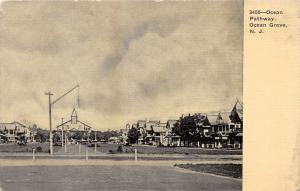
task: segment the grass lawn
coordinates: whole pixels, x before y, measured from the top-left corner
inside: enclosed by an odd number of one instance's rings
[[[242,164],[175,164],[174,166],[186,169],[192,170],[192,171],[208,173],[225,176],[230,177],[242,179]]]
[[[239,150],[235,150],[217,149],[209,149],[197,148],[177,147],[159,147],[153,146],[139,145],[135,145],[133,146],[122,146],[123,148],[123,152],[128,153],[133,153],[135,148],[136,150],[137,148],[138,153],[147,154],[187,154],[185,155],[192,154],[198,154],[225,155],[233,155],[233,154],[237,155],[241,155],[243,151]],[[102,145],[96,149],[98,150],[105,153],[116,153],[119,145],[115,144],[100,144]]]
[[[11,143],[12,144],[1,144],[0,147],[0,152],[9,152],[13,153],[20,152],[32,152],[33,147],[34,148],[37,149],[37,147],[39,147],[43,150],[40,152],[47,153],[49,152],[49,143],[45,142],[47,143],[28,143],[28,144],[24,146]],[[53,146],[53,148],[54,152],[62,147],[57,146]]]

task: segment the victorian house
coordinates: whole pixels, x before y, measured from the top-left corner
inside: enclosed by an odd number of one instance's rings
[[[23,124],[19,122],[13,121],[15,122],[7,123],[0,123],[0,142],[16,142],[22,138],[25,140],[29,139],[30,135],[30,132],[27,127]]]

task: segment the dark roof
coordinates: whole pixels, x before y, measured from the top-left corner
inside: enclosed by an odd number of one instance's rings
[[[230,116],[231,121],[234,122],[242,122],[243,120],[243,106],[239,101],[238,99],[232,110]]]

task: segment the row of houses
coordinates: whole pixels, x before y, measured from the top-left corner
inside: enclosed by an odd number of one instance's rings
[[[222,112],[203,114],[193,114],[200,119],[201,119],[198,125],[201,126],[199,134],[203,135],[199,140],[191,142],[191,146],[218,148],[225,147],[242,148],[243,138],[243,106],[238,100],[229,112]],[[184,118],[189,116],[182,115],[179,119],[167,120],[166,122],[162,122],[159,120],[139,120],[135,123],[131,124],[127,124],[125,128],[120,130],[122,137],[113,137],[112,141],[117,142],[126,141],[128,138],[128,131],[132,128],[138,129],[140,135],[137,141],[138,144],[169,146],[185,146],[184,138],[174,132],[175,125],[179,123]],[[14,122],[10,123],[0,123],[0,142],[18,142],[22,139],[28,141],[33,141],[34,137],[34,132],[30,132],[30,128],[19,122]],[[76,110],[74,109],[69,120],[66,121],[59,124],[53,132],[59,134],[64,131],[68,132],[69,136],[74,135],[79,132],[88,135],[92,132],[92,127],[80,121],[78,118]]]
[[[19,122],[13,121],[15,122],[7,123],[0,123],[0,143],[19,143],[21,140],[25,142],[35,142],[34,138],[36,133],[33,129]],[[58,125],[57,126],[55,130],[53,130],[53,134],[60,133],[64,130],[69,133],[69,135],[75,134],[76,132],[80,132],[84,134],[89,134],[91,131],[92,127],[82,122],[78,119],[77,113],[75,109],[73,109],[70,119]]]
[[[195,114],[193,115],[201,119],[199,121],[201,127],[198,133],[202,135],[201,139],[191,142],[190,146],[205,147],[216,148],[227,147],[238,148],[242,148],[243,138],[243,106],[241,102],[237,101],[231,110],[226,112],[209,113],[205,114],[201,113]],[[129,129],[133,128],[137,128],[140,134],[140,136],[137,142],[139,144],[167,146],[182,146],[186,145],[182,137],[174,132],[175,125],[179,123],[181,119],[189,116],[182,115],[179,119],[167,120],[166,122],[162,122],[158,120],[139,120],[131,125],[127,124],[125,129],[121,129],[122,135],[122,139],[126,140]]]

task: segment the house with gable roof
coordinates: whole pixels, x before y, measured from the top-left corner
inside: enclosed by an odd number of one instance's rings
[[[156,124],[152,127],[153,129],[153,134],[154,140],[153,145],[159,145],[157,146],[164,145],[165,145],[166,139],[165,139],[167,131],[166,125],[168,124],[166,123],[162,123],[160,122]]]
[[[152,120],[150,120],[146,122],[146,131],[145,144],[153,145],[155,140],[154,131],[154,126],[158,126],[160,122],[161,121]]]
[[[28,128],[23,124],[19,122],[13,121],[15,122],[7,123],[0,123],[0,142],[16,142],[20,139],[19,138],[23,136],[25,139],[26,141],[30,136],[30,132]]]
[[[179,136],[174,133],[173,134],[173,129],[178,122],[178,120],[168,120],[166,124],[166,134],[165,139],[164,146],[180,146],[180,136]]]
[[[146,130],[146,120],[138,120],[136,124],[138,125],[136,127],[140,134],[139,138],[138,139],[138,144],[145,144],[145,138],[147,133]]]
[[[229,116],[232,123],[232,129],[238,130],[242,130],[243,126],[243,106],[242,104],[238,99],[236,103],[231,111],[230,116]]]
[[[238,99],[235,105],[231,111],[230,116],[229,115],[231,123],[230,126],[231,133],[233,137],[232,139],[234,148],[239,147],[237,148],[242,148],[243,142],[243,105]]]
[[[71,115],[70,119],[67,121],[62,123],[56,127],[56,132],[54,133],[61,133],[62,130],[67,132],[71,135],[77,132],[80,132],[87,135],[88,134],[91,132],[92,128],[92,127],[83,122],[78,119],[78,116],[75,108],[74,108]]]
[[[208,120],[210,127],[211,125],[211,130],[210,134],[214,139],[214,146],[212,147],[226,147],[241,148],[242,146],[242,140],[243,118],[243,109],[242,105],[238,100],[230,112],[220,112],[217,114],[208,114],[207,117],[207,122]]]

